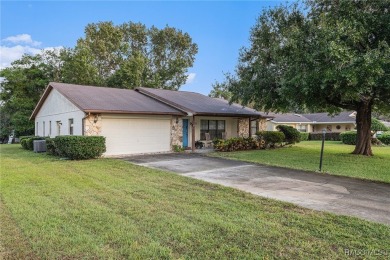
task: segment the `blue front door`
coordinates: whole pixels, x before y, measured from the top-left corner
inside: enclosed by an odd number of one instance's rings
[[[188,147],[188,119],[183,119],[183,147]]]

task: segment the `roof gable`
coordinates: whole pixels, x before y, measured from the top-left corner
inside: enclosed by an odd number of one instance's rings
[[[35,118],[50,92],[55,89],[81,110],[87,113],[118,113],[141,114],[156,114],[179,115],[184,115],[181,111],[150,98],[133,90],[112,88],[80,85],[51,82],[48,86],[45,91],[33,112],[31,116],[31,119]]]

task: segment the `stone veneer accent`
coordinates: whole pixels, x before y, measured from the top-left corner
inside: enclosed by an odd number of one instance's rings
[[[182,147],[183,143],[183,132],[182,128],[183,128],[182,118],[178,117],[172,117],[171,122],[171,146],[176,145]],[[177,120],[177,124],[176,122]]]
[[[267,122],[265,118],[261,118],[263,119],[260,119],[258,123],[258,127],[259,131],[266,131],[267,127]],[[252,134],[254,134],[253,132]]]
[[[249,119],[247,118],[240,118],[242,119],[238,119],[238,136],[241,137],[248,137],[249,135]]]
[[[96,114],[91,114],[85,118],[84,121],[84,135],[89,136],[95,136],[100,135],[102,126],[102,122],[101,115],[99,114],[96,115],[98,116],[97,119],[98,119],[95,123],[95,118]]]

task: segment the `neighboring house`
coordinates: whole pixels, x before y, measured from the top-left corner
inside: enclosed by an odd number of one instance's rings
[[[266,119],[270,117],[248,108],[235,104],[230,105],[226,100],[212,98],[198,93],[144,88],[137,88],[133,90],[77,85],[60,83],[50,83],[30,117],[35,121],[35,132],[36,136],[80,135],[97,135],[106,137],[106,155],[113,155],[163,152],[170,151],[174,145],[195,149],[195,140],[206,140],[206,132],[210,138],[226,138],[251,135],[260,130],[265,130]]]
[[[320,132],[325,129],[329,132],[343,132],[353,130],[355,129],[356,121],[356,112],[341,112],[334,116],[329,116],[328,113],[297,114],[289,113],[284,114],[270,113],[267,115],[275,117],[268,120],[267,123],[267,131],[275,131],[278,124],[279,125],[289,125],[293,127],[302,132]]]

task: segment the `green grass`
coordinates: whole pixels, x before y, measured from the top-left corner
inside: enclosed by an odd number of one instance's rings
[[[232,189],[188,178],[171,173],[145,168],[115,159],[104,159],[84,161],[67,161],[44,155],[25,151],[14,145],[1,145],[0,221],[1,229],[0,240],[1,258],[20,259],[96,259],[154,259],[158,258],[175,259],[220,259],[235,258],[246,259],[265,258],[306,259],[321,258],[332,259],[345,258],[344,249],[357,250],[385,250],[389,248],[390,227],[353,218],[308,210],[290,204],[259,197]],[[367,254],[365,257],[379,258]]]
[[[355,146],[343,144],[335,141],[327,141],[325,144],[323,160],[323,172],[331,174],[384,182],[390,183],[390,146],[382,147],[373,147],[374,157],[360,156],[351,154]],[[211,154],[211,156],[215,156],[246,161],[275,166],[312,171],[319,171],[319,166],[321,145],[321,141],[305,141],[292,146],[267,150],[242,151],[225,153],[220,152]]]

